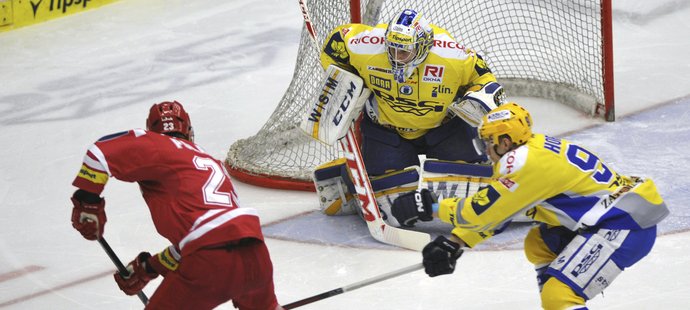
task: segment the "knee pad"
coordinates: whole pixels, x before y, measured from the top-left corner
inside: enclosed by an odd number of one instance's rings
[[[321,165],[315,169],[313,177],[317,194],[319,196],[320,210],[327,215],[345,215],[358,214],[360,211],[359,200],[356,198],[354,186],[351,176],[347,167],[345,158],[341,158]]]
[[[390,172],[380,176],[372,177],[371,182],[375,197],[379,206],[380,211],[384,220],[390,225],[397,227],[401,226],[399,222],[392,215],[391,208],[396,198],[403,194],[413,191],[417,189],[420,175],[418,166],[412,166],[401,170]]]
[[[541,292],[541,296],[542,308],[546,310],[583,309],[587,309],[585,306],[585,299],[578,295],[568,286],[559,280],[552,277],[545,283]]]

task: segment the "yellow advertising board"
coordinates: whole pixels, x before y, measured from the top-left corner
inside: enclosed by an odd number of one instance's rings
[[[76,13],[99,7],[117,0],[0,0],[0,32],[18,28],[38,23]]]

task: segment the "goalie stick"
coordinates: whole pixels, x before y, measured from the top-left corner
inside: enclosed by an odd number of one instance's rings
[[[405,274],[421,269],[423,266],[422,262],[414,265],[410,266],[365,280],[345,286],[325,292],[300,300],[283,306],[284,309],[292,309],[331,297],[366,286]]]
[[[430,235],[426,233],[402,229],[388,225],[383,219],[376,201],[373,194],[373,190],[361,156],[360,149],[354,131],[354,122],[350,126],[345,136],[339,140],[341,147],[346,152],[347,165],[352,174],[356,192],[361,203],[362,214],[366,221],[369,231],[373,238],[381,242],[417,251],[421,251],[425,245],[431,241]],[[305,0],[299,0],[300,5],[306,26],[309,30],[310,36],[318,53],[318,44],[314,27],[311,22]]]
[[[98,241],[117,268],[120,274],[120,275],[124,276],[129,275],[129,272],[109,245],[102,236]],[[148,304],[148,298],[144,292],[141,291],[137,293],[137,296],[145,306]]]

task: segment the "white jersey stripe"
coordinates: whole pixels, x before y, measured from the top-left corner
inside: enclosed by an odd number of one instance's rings
[[[258,213],[255,209],[249,208],[236,208],[225,213],[212,220],[205,223],[199,226],[198,228],[191,230],[191,232],[181,240],[179,246],[182,252],[184,249],[185,245],[201,237],[210,231],[235,218],[241,216],[249,215],[258,217]],[[218,209],[208,211],[203,217],[207,218],[209,217],[208,213],[212,212],[217,215]],[[196,220],[195,226],[200,220]]]
[[[84,158],[84,163],[93,168],[104,171],[110,176],[112,176],[110,171],[106,160],[104,155],[100,149],[96,145],[92,145],[88,150],[88,151],[95,156],[98,161],[94,162],[87,154]]]

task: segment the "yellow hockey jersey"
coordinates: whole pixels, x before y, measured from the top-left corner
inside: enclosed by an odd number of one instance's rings
[[[515,214],[523,213],[536,221],[555,226],[563,226],[573,231],[591,228],[624,229],[642,229],[654,226],[669,214],[669,210],[657,190],[652,180],[620,175],[608,167],[594,154],[582,147],[566,140],[535,134],[527,143],[504,155],[493,167],[493,179],[489,185],[482,188],[472,197],[443,199],[439,204],[439,219],[454,225],[453,233],[471,247],[492,236],[506,225]]]
[[[384,40],[387,24],[380,24],[375,27],[362,24],[345,24],[334,29],[326,40],[321,53],[321,63],[324,69],[333,64],[358,74],[374,95],[375,104],[367,104],[366,112],[374,121],[395,129],[403,138],[412,139],[420,137],[429,130],[442,124],[448,115],[448,107],[457,95],[462,96],[469,90],[477,90],[484,84],[496,80],[481,56],[471,50],[466,49],[455,40],[446,30],[433,26],[434,44],[425,60],[421,63],[404,83],[398,83],[394,78],[391,64],[389,63]]]

